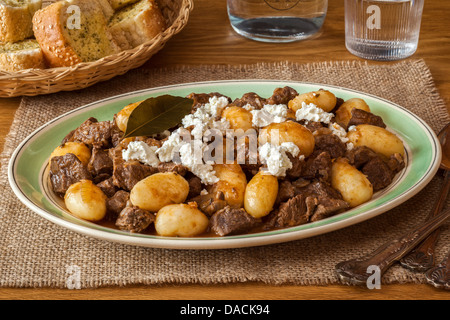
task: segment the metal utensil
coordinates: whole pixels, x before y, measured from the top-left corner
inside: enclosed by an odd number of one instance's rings
[[[427,220],[412,231],[400,237],[381,246],[372,253],[367,256],[338,263],[335,268],[338,276],[345,283],[359,285],[366,285],[368,279],[372,274],[367,272],[369,267],[378,267],[380,272],[380,276],[395,262],[400,260],[415,248],[424,241],[423,247],[425,251],[425,256],[430,257],[434,261],[434,248],[438,234],[437,229],[450,215],[450,209],[443,211],[442,210],[450,188],[450,123],[438,135],[442,147],[443,155],[441,162],[441,168],[445,170],[445,180],[439,197],[434,206],[434,207]],[[423,257],[423,253],[419,253],[417,257]],[[415,266],[420,264],[414,262]],[[411,262],[408,266],[414,264]]]
[[[413,271],[420,272],[424,272],[431,268],[435,265],[435,247],[440,233],[439,229],[437,229],[431,234],[414,249],[403,258],[400,260],[400,264],[404,267]],[[439,195],[429,216],[429,218],[435,216],[441,212],[445,204],[450,188],[450,123],[443,129],[442,129],[438,136],[442,149],[442,158],[440,167],[444,172],[444,181]]]
[[[342,282],[357,285],[366,285],[369,278],[372,274],[367,272],[375,267],[379,267],[380,276],[395,262],[402,258],[442,224],[450,217],[450,209],[448,209],[426,221],[422,224],[412,231],[398,238],[383,245],[372,253],[364,257],[345,261],[337,264],[335,268],[338,275]]]
[[[450,251],[447,256],[439,265],[428,270],[425,274],[428,283],[432,285],[437,288],[450,290]]]

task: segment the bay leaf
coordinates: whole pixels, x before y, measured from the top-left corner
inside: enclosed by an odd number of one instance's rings
[[[164,95],[153,98],[149,98],[140,103],[132,112],[129,117],[126,131],[124,137],[144,136],[148,136],[162,132],[178,125],[184,117],[186,115],[190,113],[193,103],[192,99],[177,96],[165,95]]]

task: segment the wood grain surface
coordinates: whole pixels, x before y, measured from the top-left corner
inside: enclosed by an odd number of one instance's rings
[[[300,42],[277,45],[252,41],[239,36],[232,30],[228,20],[225,0],[195,0],[195,7],[188,24],[184,30],[169,41],[163,49],[142,67],[145,68],[156,68],[179,65],[218,64],[249,64],[261,62],[288,61],[301,63],[337,60],[362,60],[348,53],[345,47],[344,38],[344,0],[335,0],[329,1],[328,15],[321,33],[316,38]],[[0,288],[0,299],[193,299],[290,299],[439,299],[448,300],[450,296],[448,291],[439,290],[427,285],[405,285],[399,284],[382,286],[380,290],[370,290],[365,288],[342,286],[272,286],[256,283],[206,286],[202,285],[164,286],[139,286],[76,290],[43,288]],[[426,0],[425,5],[419,47],[412,59],[423,58],[430,68],[439,92],[445,101],[448,109],[450,105],[450,36],[448,18],[450,11],[450,1]],[[11,99],[0,99],[0,148],[3,148],[4,141],[21,98]]]

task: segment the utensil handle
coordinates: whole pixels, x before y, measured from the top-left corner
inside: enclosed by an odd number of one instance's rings
[[[445,289],[450,290],[450,251],[442,262],[437,266],[428,270],[425,274],[428,283],[433,286],[440,289]]]
[[[350,260],[342,262],[336,265],[335,269],[340,279],[345,283],[357,285],[366,285],[368,279],[372,274],[368,272],[369,267],[378,267],[380,271],[380,276],[395,262],[399,260],[443,223],[446,219],[450,217],[450,209],[448,209],[429,219],[412,231],[400,237],[381,246],[372,253],[364,257]]]
[[[436,229],[423,241],[414,249],[399,261],[403,267],[416,272],[424,272],[435,265],[435,254],[434,254],[437,241],[439,237],[440,230]],[[436,215],[441,212],[446,202],[450,188],[450,170],[445,171],[443,186],[431,212],[428,219]]]

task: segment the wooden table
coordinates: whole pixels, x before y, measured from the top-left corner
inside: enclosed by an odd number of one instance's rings
[[[321,35],[313,40],[277,45],[255,42],[237,35],[231,28],[227,17],[225,0],[195,0],[195,7],[188,24],[184,30],[168,42],[164,49],[142,67],[147,68],[157,68],[165,66],[209,64],[248,64],[261,62],[288,61],[303,63],[315,61],[348,60],[360,60],[346,50],[344,42],[344,0],[336,0],[330,1],[328,14]],[[379,290],[371,290],[363,288],[334,285],[321,287],[317,286],[271,286],[253,283],[206,286],[200,285],[166,286],[138,286],[119,288],[83,289],[85,290],[0,288],[0,299],[162,299],[450,299],[449,292],[435,289],[427,285],[385,285]],[[430,68],[439,92],[449,108],[450,104],[450,36],[448,18],[450,11],[450,2],[438,0],[426,0],[421,31],[421,37],[418,50],[412,58],[423,58]],[[0,147],[1,149],[21,98],[0,99]]]

